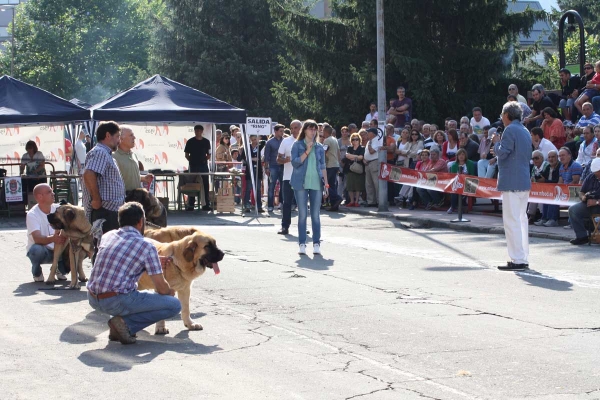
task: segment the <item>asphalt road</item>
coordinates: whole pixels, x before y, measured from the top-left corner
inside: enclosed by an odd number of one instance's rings
[[[566,242],[531,239],[531,271],[517,273],[496,271],[495,266],[507,262],[503,236],[441,230],[408,230],[385,220],[352,215],[323,216],[322,256],[313,256],[310,244],[307,256],[298,257],[296,238],[276,236],[279,220],[275,217],[258,220],[178,216],[169,223],[197,223],[215,238],[226,254],[218,277],[209,271],[195,282],[192,297],[192,316],[205,327],[203,331],[187,332],[179,318],[168,321],[169,336],[154,336],[152,327],[139,334],[138,344],[127,346],[108,341],[107,316],[92,311],[87,302],[86,291],[39,291],[45,285],[32,282],[29,264],[25,256],[25,231],[17,227],[0,231],[0,250],[4,272],[0,287],[0,399],[138,398],[211,399],[551,399],[600,399],[600,335],[598,247],[575,247]]]

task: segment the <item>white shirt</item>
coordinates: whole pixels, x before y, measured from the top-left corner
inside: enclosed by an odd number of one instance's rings
[[[79,163],[79,164],[83,166],[85,164],[86,154],[85,140],[77,140],[74,147],[75,155]]]
[[[378,112],[376,111],[373,116],[369,113],[367,114],[364,121],[369,122],[373,119],[379,120],[378,116]]]
[[[290,136],[284,139],[283,139],[278,150],[278,154],[280,154],[284,157],[291,157],[291,150],[293,145],[296,140],[293,136]],[[284,166],[283,180],[291,180],[292,173],[293,171],[293,167],[291,162],[286,162]]]
[[[369,141],[371,144],[372,149],[376,151],[372,155],[369,151],[368,143],[365,149],[364,160],[366,161],[370,161],[377,160],[378,158],[378,150],[382,145],[382,138],[381,138],[377,136]]]
[[[47,218],[47,214],[42,211],[37,204],[28,211],[26,216],[27,236],[27,244],[26,248],[27,252],[35,243],[31,233],[38,230],[42,236],[49,236],[54,235],[55,230],[50,225]],[[54,213],[59,206],[59,204],[51,204],[51,213]],[[54,243],[46,244],[46,247],[52,250],[54,249]]]
[[[472,117],[470,121],[470,124],[474,133],[477,134],[480,139],[482,138],[483,134],[483,128],[491,125],[489,120],[487,118],[483,117],[482,117],[480,121],[476,121],[474,117]]]
[[[542,152],[545,160],[547,160],[548,154],[551,150],[557,151],[557,149],[554,144],[550,141],[544,138],[542,138],[537,149],[538,150]]]
[[[521,103],[527,104],[527,101],[524,96],[523,96],[519,94],[517,94],[517,98],[518,102],[523,102]]]

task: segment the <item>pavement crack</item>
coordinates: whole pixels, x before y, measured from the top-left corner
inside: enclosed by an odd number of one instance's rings
[[[381,389],[374,390],[370,392],[355,395],[345,398],[345,400],[348,400],[357,398],[367,396],[380,392],[385,391],[389,391],[389,390],[393,391],[394,389],[390,384],[388,387]]]

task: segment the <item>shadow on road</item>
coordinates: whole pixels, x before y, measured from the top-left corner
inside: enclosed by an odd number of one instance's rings
[[[528,283],[529,285],[551,290],[560,291],[572,291],[572,283],[566,281],[562,281],[550,276],[548,276],[534,270],[529,269],[524,271],[516,271],[515,274],[521,279]]]
[[[44,283],[42,281],[41,283],[35,282],[26,282],[28,283],[23,283],[18,286],[13,292],[16,297],[22,297],[36,295],[38,292],[38,288],[39,288],[43,287]]]
[[[104,349],[89,350],[82,353],[78,358],[82,363],[90,367],[102,368],[103,372],[118,372],[131,370],[134,366],[151,362],[160,355],[169,351],[182,354],[195,355],[209,354],[213,352],[223,350],[218,346],[207,346],[202,344],[196,343],[189,339],[189,331],[183,331],[173,337],[151,335],[144,331],[140,331],[138,335],[137,343],[132,345],[125,346],[117,342],[108,342]]]
[[[469,271],[484,270],[489,268],[481,267],[470,267],[450,266],[441,266],[437,267],[427,267],[423,269],[427,271],[440,272],[452,272]]]
[[[334,264],[334,260],[325,258],[320,255],[314,255],[312,259],[308,256],[299,256],[299,258],[296,262],[297,266],[301,268],[309,269],[314,270],[328,270]]]

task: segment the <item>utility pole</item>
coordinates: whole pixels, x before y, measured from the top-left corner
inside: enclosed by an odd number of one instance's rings
[[[15,40],[14,42],[15,34],[15,8],[13,5],[12,10],[12,19],[11,46],[11,77],[15,78],[14,77],[14,68],[15,48]]]
[[[377,74],[378,120],[378,126],[383,136],[383,145],[385,145],[386,103],[385,78],[385,54],[384,31],[384,0],[376,0],[377,34]],[[378,211],[383,212],[388,211],[388,198],[387,181],[379,180]],[[378,151],[378,159],[380,164],[387,162],[387,152],[383,151]]]

